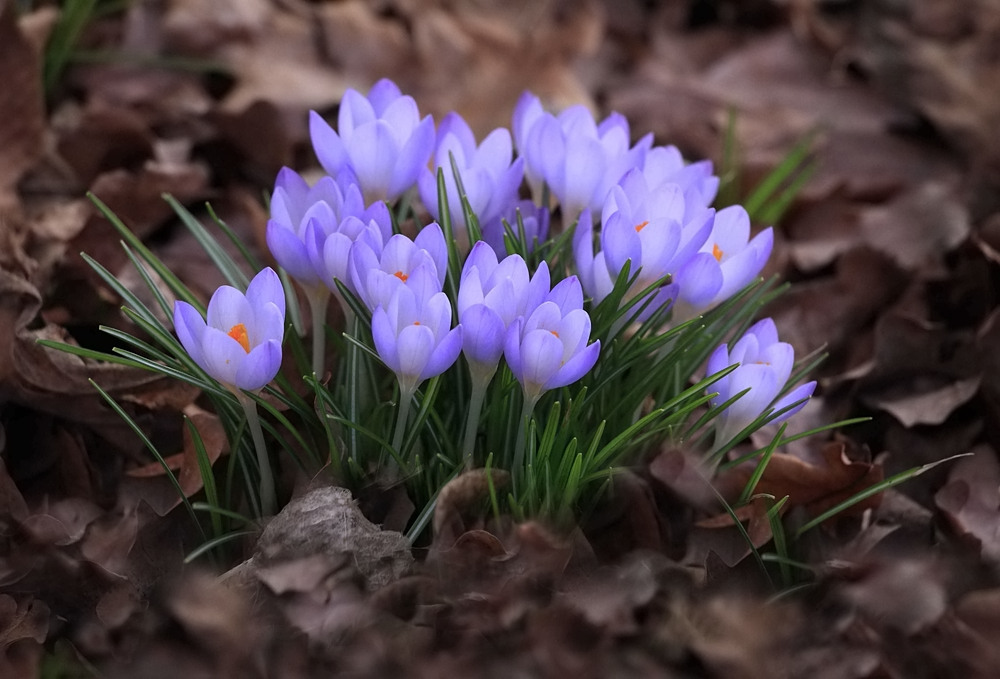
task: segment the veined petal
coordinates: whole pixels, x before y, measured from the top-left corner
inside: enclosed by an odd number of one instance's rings
[[[252,349],[248,354],[244,356],[235,374],[235,386],[248,391],[257,391],[273,380],[280,368],[282,355],[281,345],[278,340],[268,340]]]
[[[367,99],[376,115],[383,116],[389,107],[397,100],[403,97],[400,89],[393,81],[387,78],[382,78],[373,85],[368,94]]]
[[[439,340],[433,351],[420,376],[421,380],[428,379],[442,373],[455,363],[463,347],[464,330],[463,326],[458,325]]]
[[[376,200],[389,198],[389,188],[393,178],[393,170],[400,150],[394,134],[387,123],[379,119],[371,123],[358,127],[347,144],[347,153],[352,167],[357,177],[366,199],[372,202]]]
[[[290,229],[273,219],[268,221],[265,235],[268,248],[279,265],[283,268],[294,278],[307,287],[318,284],[319,280],[310,260],[305,242]]]
[[[518,376],[526,393],[532,395],[537,394],[544,390],[545,386],[562,365],[563,346],[559,339],[550,331],[544,328],[526,332],[521,342],[522,375]]]
[[[218,329],[225,333],[238,324],[253,325],[253,310],[245,295],[231,286],[223,285],[218,288],[210,300],[207,311],[207,320],[210,327]],[[248,331],[252,329],[248,327]]]
[[[697,312],[704,310],[715,300],[718,292],[723,284],[723,276],[722,271],[718,263],[712,255],[707,253],[699,253],[694,256],[677,271],[675,279],[679,286],[679,297]]]
[[[421,168],[425,167],[433,151],[434,139],[434,130],[433,119],[427,115],[413,130],[398,151],[388,184],[387,199],[394,200],[415,185]]]
[[[600,341],[598,340],[582,349],[566,361],[549,379],[544,386],[546,390],[558,388],[571,384],[581,378],[593,368],[597,361],[600,351]]]
[[[799,411],[804,408],[808,400],[812,396],[816,386],[816,381],[811,381],[797,387],[781,398],[772,406],[776,413],[797,403],[799,403],[786,412],[781,414],[772,421],[776,422],[783,422]]]
[[[422,228],[413,241],[416,246],[429,254],[435,265],[440,284],[443,286],[447,271],[448,253],[443,231],[436,222],[431,222]]]
[[[463,350],[468,360],[476,363],[495,366],[503,353],[505,336],[505,327],[503,321],[496,312],[482,304],[477,304],[467,309],[459,318],[464,329],[463,334]]]
[[[557,283],[546,297],[546,301],[555,303],[563,316],[576,309],[581,309],[583,305],[583,294],[581,285],[577,277],[574,275],[568,277]]]
[[[249,283],[246,294],[246,298],[251,308],[258,308],[268,302],[275,304],[283,318],[285,313],[285,293],[280,278],[271,268],[265,267]]]
[[[203,347],[206,372],[221,383],[228,385],[236,385],[236,374],[241,364],[248,354],[238,341],[229,336],[225,331],[212,327],[207,327],[203,339]]]
[[[181,301],[176,301],[174,307],[173,322],[179,341],[190,356],[201,368],[207,371],[207,366],[202,348],[204,334],[206,329],[206,322],[199,312],[189,303]]]
[[[350,139],[356,131],[357,127],[373,122],[378,116],[371,102],[357,90],[350,88],[345,91],[340,104],[338,114],[338,129],[345,139]]]
[[[397,340],[397,350],[399,354],[399,369],[398,373],[401,377],[414,378],[420,378],[429,361],[435,346],[435,339],[431,329],[422,325],[410,324],[400,329]]]
[[[310,111],[310,136],[316,156],[324,170],[335,177],[348,162],[348,158],[345,146],[340,136],[333,129],[317,112]]]
[[[377,352],[388,368],[396,374],[400,373],[400,365],[397,347],[397,336],[385,310],[381,306],[376,308],[372,315],[372,331],[373,339]]]
[[[254,334],[250,336],[250,345],[254,346],[272,340],[279,342],[279,347],[283,338],[285,329],[284,316],[274,303],[267,302],[255,309],[255,323]]]

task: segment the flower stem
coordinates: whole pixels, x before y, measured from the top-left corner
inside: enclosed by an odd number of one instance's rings
[[[325,329],[327,309],[330,292],[325,286],[319,286],[306,293],[310,309],[312,324],[312,369],[317,378],[322,380],[325,367]]]
[[[520,418],[515,450],[512,467],[510,470],[511,476],[515,483],[521,477],[524,470],[524,456],[526,440],[526,428],[527,422],[530,417],[537,402],[539,396],[529,397],[525,395],[524,402]],[[531,464],[534,460],[529,460],[527,464]]]
[[[236,395],[244,411],[252,437],[256,453],[260,476],[260,494],[261,516],[268,516],[273,515],[276,509],[276,501],[275,484],[260,422],[256,402],[245,393],[237,390]]]
[[[487,371],[482,370],[470,363],[470,373],[472,373],[472,390],[466,424],[463,446],[463,455],[466,470],[473,469],[473,451],[483,403],[489,383],[496,370],[495,366]]]
[[[406,424],[411,406],[412,399],[415,389],[405,388],[400,384],[400,396],[398,406],[398,412],[394,432],[392,447],[399,455],[402,459],[402,452],[401,448],[406,428]]]

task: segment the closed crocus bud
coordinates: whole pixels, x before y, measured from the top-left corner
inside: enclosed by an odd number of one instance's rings
[[[176,301],[174,309],[174,324],[179,340],[192,359],[209,375],[231,390],[258,391],[272,380],[280,369],[282,354],[281,344],[284,332],[285,297],[279,277],[271,268],[265,268],[250,282],[245,295],[231,286],[222,286],[213,294],[207,309],[207,322],[194,307],[184,301]]]
[[[716,447],[727,443],[742,430],[768,411],[781,412],[772,422],[780,422],[790,417],[801,409],[814,390],[816,383],[812,381],[798,386],[779,398],[779,394],[784,390],[794,364],[794,351],[791,345],[778,340],[777,329],[772,319],[768,318],[755,323],[730,349],[726,343],[718,347],[709,358],[706,368],[706,375],[715,374],[732,365],[739,365],[736,369],[711,385],[708,390],[719,394],[711,400],[713,406],[723,403],[745,390],[749,390],[723,411],[716,420]]]
[[[421,119],[416,102],[409,96],[404,96],[393,82],[383,79],[373,86],[367,97],[352,89],[346,91],[340,105],[336,132],[315,111],[310,114],[310,134],[315,152],[323,168],[334,177],[348,173],[362,189],[367,203],[379,200],[393,201],[416,184],[421,169],[426,166],[434,147],[434,123],[429,115]]]
[[[447,193],[449,212],[457,233],[465,232],[466,227],[463,206],[451,163],[453,157],[469,204],[482,226],[488,223],[499,222],[500,218],[517,201],[517,193],[523,177],[523,159],[512,160],[513,148],[509,130],[501,128],[494,130],[477,147],[474,135],[466,122],[457,113],[449,113],[442,121],[438,130],[432,170],[423,168],[418,183],[421,200],[434,218],[440,220],[437,190],[437,170],[442,169]]]
[[[589,344],[591,321],[586,311],[582,309],[582,290],[576,277],[570,277],[560,282],[527,317],[517,319],[507,331],[504,355],[513,374],[522,386],[526,402],[533,404],[545,391],[569,385],[582,377],[596,364],[600,349],[600,341]]]

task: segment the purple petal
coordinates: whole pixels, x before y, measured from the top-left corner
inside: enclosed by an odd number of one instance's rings
[[[520,381],[523,367],[522,365],[520,348],[521,332],[524,320],[519,318],[514,321],[508,328],[504,340],[504,356],[509,367],[514,376]]]
[[[495,366],[503,353],[505,336],[505,329],[503,321],[496,312],[482,304],[478,304],[467,309],[459,318],[464,329],[463,334],[463,351],[469,361],[491,366]]]
[[[582,288],[578,279],[576,276],[570,276],[557,283],[546,297],[546,301],[555,303],[559,308],[562,315],[566,315],[573,310],[582,308],[583,304],[583,295]]]
[[[276,261],[283,268],[294,278],[307,287],[317,285],[319,280],[310,260],[306,244],[290,229],[273,219],[268,222],[266,232],[266,240],[268,248]]]
[[[786,420],[803,408],[811,397],[817,384],[814,380],[797,387],[787,394],[779,399],[773,406],[774,412],[779,412],[797,403],[798,404],[774,419],[773,422],[781,422]]]
[[[397,339],[385,309],[380,306],[375,309],[372,316],[372,332],[374,344],[378,354],[390,370],[398,374],[400,370],[399,356],[397,349]]]
[[[394,134],[388,124],[381,120],[377,120],[372,123],[357,128],[347,145],[347,152],[359,183],[367,200],[372,201],[389,198],[389,188],[392,181],[394,166],[400,150]]]
[[[255,347],[244,357],[235,374],[235,386],[248,391],[257,391],[273,380],[281,366],[282,352],[280,342],[276,340],[269,340]]]
[[[441,285],[443,286],[447,271],[448,253],[443,231],[437,223],[431,222],[420,230],[414,241],[415,245],[429,254],[434,262]]]
[[[422,325],[410,324],[400,329],[397,341],[397,350],[399,354],[399,374],[402,382],[404,377],[409,378],[407,381],[417,378],[418,383],[422,381],[421,376],[430,359],[432,353],[435,347],[435,339],[431,329]]]
[[[387,200],[394,200],[415,185],[421,169],[425,167],[433,151],[434,139],[434,130],[433,119],[427,115],[412,132],[401,148],[393,154],[395,163],[390,176],[388,187]]]
[[[343,141],[330,125],[326,123],[318,113],[310,111],[310,135],[316,156],[324,170],[331,175],[336,176],[348,161],[347,153]]]
[[[225,331],[212,327],[207,327],[203,339],[203,347],[205,362],[205,370],[214,378],[225,385],[236,385],[236,372],[248,354],[238,341],[228,335]]]
[[[231,286],[223,285],[218,288],[210,300],[207,311],[207,321],[209,326],[227,333],[238,324],[252,325],[253,319],[253,310],[245,295]],[[248,331],[252,329],[248,327]]]
[[[520,379],[523,389],[530,395],[536,395],[545,389],[546,385],[562,366],[563,345],[550,330],[538,329],[526,333],[521,342],[521,350],[522,372]]]
[[[202,369],[207,370],[202,347],[203,339],[206,328],[206,322],[199,312],[189,303],[181,301],[175,301],[173,320],[178,338],[184,348],[191,357]]]
[[[265,267],[249,283],[246,294],[246,298],[252,308],[257,308],[269,302],[275,304],[284,318],[285,311],[285,292],[279,277],[270,267]]]
[[[612,215],[602,227],[601,242],[605,261],[613,277],[617,277],[624,267],[627,261],[631,261],[630,275],[634,275],[643,264],[641,242],[638,234],[635,229],[636,225],[629,223],[620,211]]]
[[[559,388],[571,384],[582,377],[593,368],[597,361],[600,351],[600,341],[598,340],[581,350],[563,364],[544,386],[545,390]]]
[[[249,338],[251,347],[272,340],[282,343],[285,327],[284,316],[274,303],[269,302],[254,308],[255,314],[254,335]]]
[[[434,349],[420,377],[421,380],[428,379],[442,373],[455,363],[463,347],[464,326],[458,325],[444,336]]]
[[[679,297],[697,312],[704,310],[712,303],[723,284],[723,275],[719,264],[711,254],[699,253],[693,257],[677,271],[676,278],[679,288]]]

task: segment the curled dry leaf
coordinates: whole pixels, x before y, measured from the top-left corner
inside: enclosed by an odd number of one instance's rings
[[[1000,564],[1000,468],[995,451],[985,444],[975,447],[973,455],[959,460],[952,468],[948,483],[935,494],[935,503],[955,532],[960,536],[978,544],[983,558],[995,565]]]
[[[844,442],[825,443],[821,451],[821,464],[811,464],[788,454],[774,453],[755,489],[755,493],[771,495],[778,499],[789,496],[784,508],[803,507],[812,516],[816,516],[858,493],[882,481],[884,477],[882,465],[869,459],[868,455]],[[743,488],[754,470],[754,465],[747,463],[720,474],[715,483],[724,497],[732,501]],[[881,495],[876,495],[860,502],[845,510],[844,516],[856,516],[879,505]]]
[[[494,469],[489,471],[481,468],[464,472],[449,482],[441,489],[435,507],[433,521],[433,530],[436,543],[444,545],[454,541],[468,526],[468,521],[480,514],[490,496],[491,487],[498,493],[510,483],[510,474],[504,470]]]

